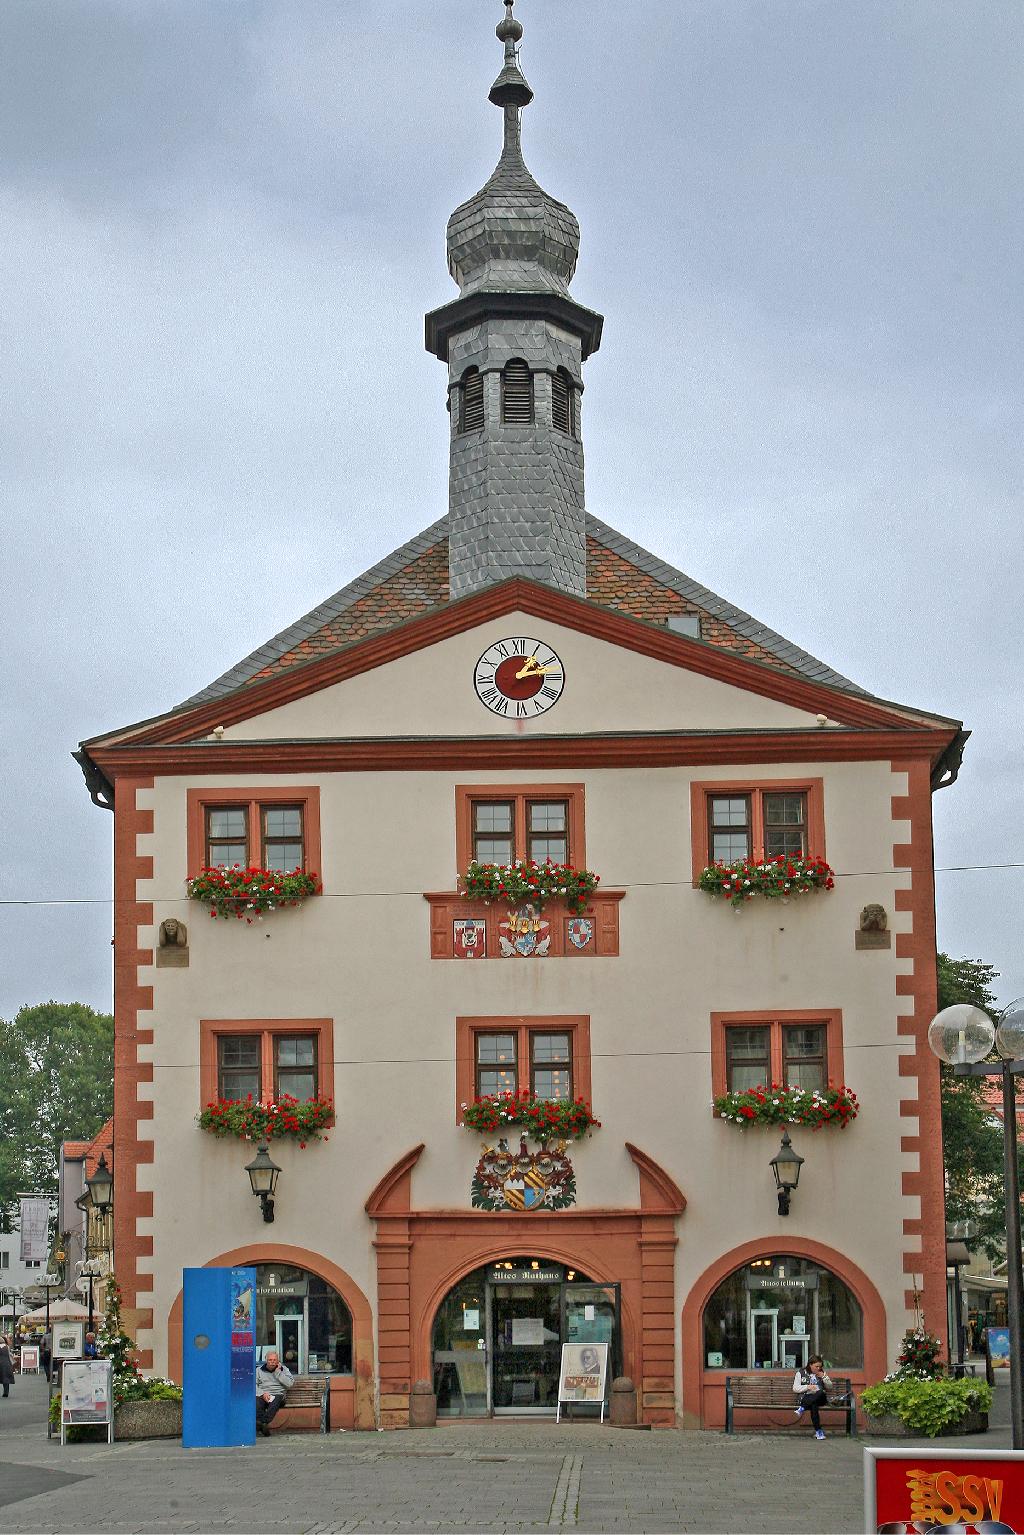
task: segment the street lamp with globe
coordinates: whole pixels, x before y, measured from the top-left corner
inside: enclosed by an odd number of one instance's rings
[[[965,1002],[945,1008],[930,1022],[927,1039],[933,1054],[953,1068],[954,1076],[1001,1077],[1002,1101],[1007,1262],[1007,1304],[1010,1350],[1009,1361],[1013,1449],[1024,1449],[1024,1343],[1021,1326],[1024,1321],[1024,1271],[1022,1263],[1015,1078],[1024,1073],[1024,997],[1006,1007],[995,1023],[983,1010]],[[994,1045],[998,1059],[990,1059]]]

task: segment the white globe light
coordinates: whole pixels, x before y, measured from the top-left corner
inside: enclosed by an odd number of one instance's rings
[[[1010,1004],[1004,1011],[996,1031],[996,1048],[1001,1057],[1007,1060],[1024,1059],[1024,999],[1019,999]]]
[[[953,1065],[974,1063],[983,1059],[991,1052],[995,1038],[995,1026],[985,1012],[971,1004],[961,1003],[946,1008],[933,1019],[928,1030],[928,1042],[931,1050],[940,1060]]]

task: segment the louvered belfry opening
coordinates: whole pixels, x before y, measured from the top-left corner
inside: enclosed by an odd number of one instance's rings
[[[501,398],[502,423],[509,425],[528,425],[534,423],[534,403],[533,378],[527,363],[520,359],[513,359],[507,363],[502,373]]]
[[[470,367],[463,376],[460,392],[460,404],[459,431],[463,433],[482,430],[484,426],[484,403],[483,378],[478,369]]]
[[[552,377],[552,422],[554,429],[569,435],[575,436],[574,409],[574,397],[572,383],[569,375],[565,369],[559,368]]]

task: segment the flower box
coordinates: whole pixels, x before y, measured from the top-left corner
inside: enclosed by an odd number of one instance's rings
[[[462,1105],[463,1121],[466,1128],[481,1134],[499,1134],[505,1130],[520,1129],[535,1139],[544,1142],[554,1139],[577,1141],[601,1125],[583,1098],[554,1100],[536,1099],[525,1089],[519,1093],[511,1092],[474,1099],[472,1103]]]
[[[318,875],[297,869],[287,872],[235,865],[231,867],[203,868],[197,876],[185,881],[189,899],[205,904],[211,917],[234,917],[250,924],[264,913],[284,907],[296,907],[308,897],[319,893],[322,887]]]
[[[114,1440],[139,1440],[157,1438],[180,1438],[182,1434],[183,1406],[181,1400],[162,1399],[158,1400],[128,1400],[114,1405]]]
[[[697,878],[697,888],[715,898],[726,899],[736,911],[759,895],[767,899],[787,899],[819,890],[832,890],[834,886],[834,872],[824,859],[811,857],[789,857],[780,855],[761,862],[751,859],[743,859],[730,864],[717,862],[706,867]]]
[[[861,1405],[867,1425],[873,1433],[910,1438],[932,1438],[984,1432],[988,1425],[988,1414],[992,1401],[992,1390],[982,1381],[972,1379],[926,1378],[904,1378],[890,1378],[862,1392]]]
[[[481,863],[475,860],[470,862],[459,882],[464,898],[486,902],[504,902],[511,906],[529,902],[540,910],[547,900],[564,899],[570,912],[577,914],[583,912],[601,877],[588,870],[578,870],[568,865],[556,864],[547,859],[542,865],[532,860],[519,860],[509,865]]]
[[[824,1091],[787,1087],[774,1083],[740,1091],[729,1092],[715,1098],[712,1105],[717,1116],[742,1128],[753,1125],[801,1125],[816,1131],[826,1125],[838,1125],[842,1130],[859,1114],[859,1101],[849,1087],[830,1084]]]
[[[335,1122],[334,1106],[329,1098],[313,1098],[303,1102],[283,1093],[278,1100],[269,1104],[257,1103],[250,1094],[245,1100],[217,1099],[208,1104],[196,1118],[201,1129],[219,1138],[230,1137],[253,1141],[288,1138],[298,1142],[303,1149],[309,1140],[319,1140]]]

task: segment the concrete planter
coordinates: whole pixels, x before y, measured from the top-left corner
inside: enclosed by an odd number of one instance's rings
[[[180,1438],[182,1433],[182,1402],[169,1400],[140,1400],[125,1402],[115,1407],[114,1422],[114,1436],[116,1440],[137,1440],[155,1438]]]
[[[918,1439],[923,1437],[920,1431],[910,1427],[894,1414],[875,1416],[864,1413],[864,1423],[868,1434],[877,1436]],[[974,1409],[957,1422],[941,1430],[935,1437],[952,1437],[988,1432],[988,1414]]]

